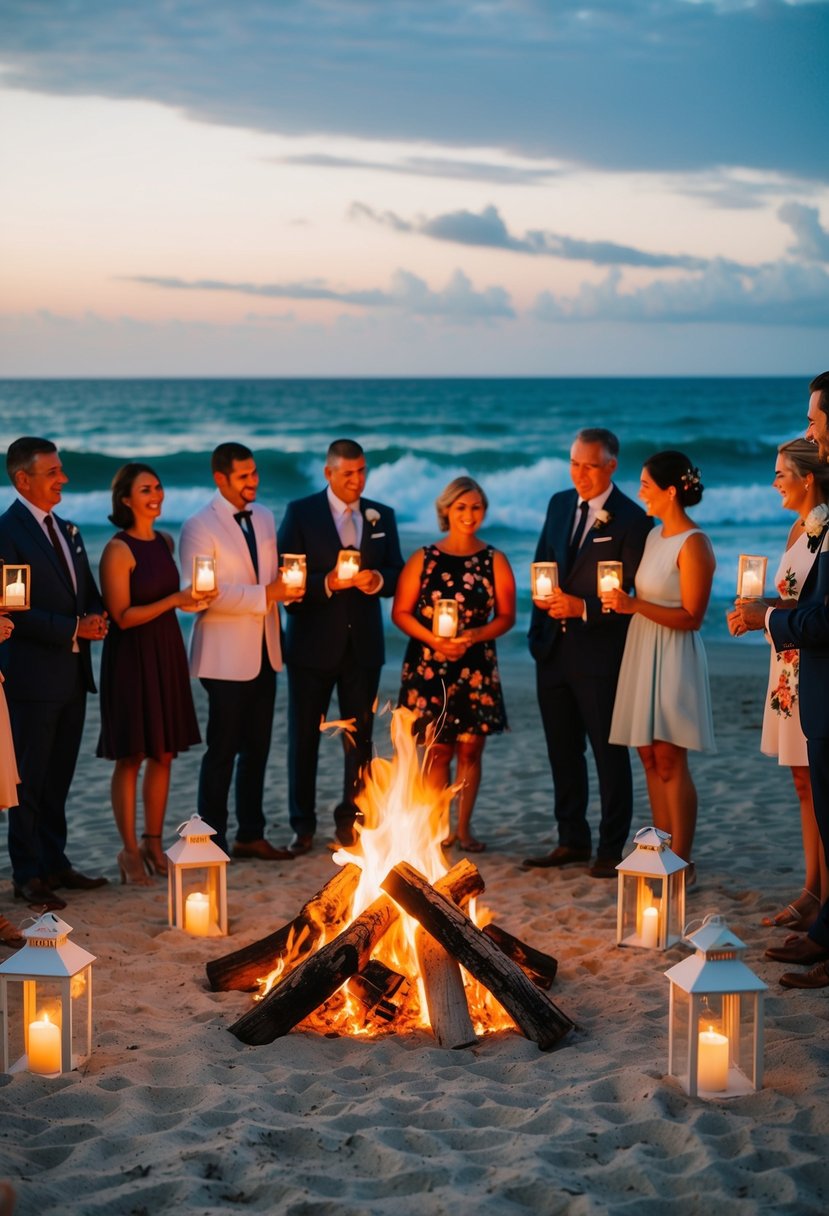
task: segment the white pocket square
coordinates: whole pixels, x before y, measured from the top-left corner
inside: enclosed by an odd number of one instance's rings
[[[387,534],[384,532],[376,532],[371,534],[371,539],[377,539],[384,538]]]
[[[610,542],[613,538],[610,536],[598,536],[592,538],[594,543],[603,543]]]

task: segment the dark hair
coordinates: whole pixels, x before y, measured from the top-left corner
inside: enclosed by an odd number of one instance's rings
[[[18,471],[29,471],[35,457],[41,454],[50,454],[57,451],[56,445],[51,441],[46,439],[28,436],[23,436],[12,442],[7,451],[6,458],[6,466],[10,481],[15,485],[15,477]]]
[[[820,392],[819,404],[824,413],[829,417],[829,371],[817,375],[810,383],[809,388],[810,394],[816,392]]]
[[[601,444],[610,458],[618,458],[620,447],[619,441],[616,435],[607,428],[591,427],[581,429],[576,436],[576,440],[586,444]]]
[[[456,478],[448,484],[436,499],[435,504],[440,531],[449,531],[448,509],[463,495],[472,491],[480,496],[485,513],[489,507],[488,499],[482,487],[470,477],[465,475]]]
[[[360,444],[353,440],[341,438],[334,441],[329,445],[326,458],[326,466],[330,467],[333,462],[341,459],[354,460],[358,459],[364,456],[364,451]]]
[[[122,500],[129,496],[135,479],[142,473],[147,473],[159,480],[158,475],[152,467],[146,464],[137,462],[129,462],[120,468],[116,473],[111,483],[112,503],[112,513],[107,517],[115,526],[121,529],[127,529],[135,523],[133,510]]]
[[[253,459],[253,454],[250,449],[241,443],[233,442],[226,442],[217,446],[211,456],[211,470],[214,474],[218,472],[225,476],[229,476],[232,471],[235,462],[241,462]]]
[[[666,450],[653,455],[644,462],[644,467],[657,485],[662,490],[674,485],[677,492],[677,500],[682,507],[694,506],[701,501],[704,487],[701,482],[699,469],[692,465],[689,459],[684,453],[674,450]]]

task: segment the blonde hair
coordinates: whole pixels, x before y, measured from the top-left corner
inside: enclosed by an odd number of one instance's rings
[[[820,458],[817,445],[812,441],[803,437],[799,437],[778,446],[778,453],[782,455],[795,473],[804,478],[811,473],[824,500],[829,499],[829,465]]]
[[[448,510],[463,494],[473,492],[479,494],[485,513],[488,508],[488,499],[482,487],[473,479],[467,476],[460,476],[449,483],[435,501],[435,505],[439,527],[443,533],[449,530]]]

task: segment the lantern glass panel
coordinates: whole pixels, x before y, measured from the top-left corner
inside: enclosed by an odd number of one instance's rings
[[[91,1048],[91,969],[87,967],[70,977],[15,980],[11,978],[3,980],[6,1030],[4,1046],[4,1072],[28,1071],[44,1075],[54,1075],[78,1068],[88,1058]]]
[[[662,876],[646,876],[633,874],[621,876],[621,914],[619,930],[619,944],[649,948],[659,948],[662,925],[664,921],[664,898],[665,882]]]
[[[226,934],[226,900],[224,880],[224,865],[220,863],[212,865],[181,865],[172,867],[174,872],[172,879],[176,885],[174,922],[176,926],[195,936],[220,936]]]

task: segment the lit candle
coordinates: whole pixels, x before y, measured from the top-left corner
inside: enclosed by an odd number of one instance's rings
[[[536,598],[543,599],[550,596],[553,588],[552,579],[547,575],[543,574],[539,574],[536,579]]]
[[[194,588],[196,592],[212,592],[215,588],[215,577],[212,563],[197,566]]]
[[[741,596],[744,598],[757,598],[761,597],[763,588],[760,574],[756,571],[748,569],[742,573],[741,588]]]
[[[450,638],[454,636],[455,632],[455,621],[453,615],[449,612],[440,612],[438,615],[437,630],[437,636],[444,638]]]
[[[707,1031],[699,1032],[698,1049],[698,1061],[697,1080],[699,1089],[711,1092],[721,1092],[727,1089],[729,1054],[729,1042],[726,1036],[714,1031],[711,1025]]]
[[[651,906],[643,910],[641,931],[642,945],[647,948],[656,948],[658,943],[659,923],[659,913],[657,907]]]
[[[602,575],[599,579],[599,589],[601,593],[608,592],[619,588],[621,584],[619,576],[614,572],[610,572]]]
[[[25,585],[22,580],[20,573],[18,571],[17,580],[6,585],[4,603],[6,607],[21,606],[25,606]]]
[[[210,906],[208,896],[201,892],[194,892],[186,897],[184,924],[185,931],[197,936],[207,936],[209,932],[210,920]]]
[[[59,1027],[50,1021],[46,1012],[41,1020],[32,1021],[28,1028],[28,1067],[31,1072],[43,1075],[53,1074],[61,1071],[61,1039]]]
[[[283,581],[288,586],[301,587],[304,583],[304,574],[302,570],[299,566],[292,566],[287,568],[283,572]]]
[[[338,569],[337,576],[340,581],[348,581],[354,578],[359,570],[359,562],[354,558],[348,557],[340,560],[338,564]]]

